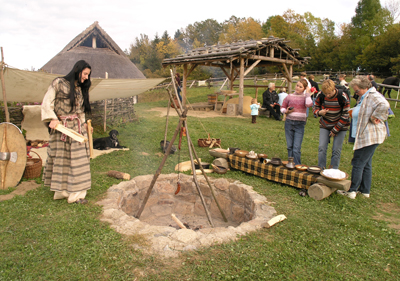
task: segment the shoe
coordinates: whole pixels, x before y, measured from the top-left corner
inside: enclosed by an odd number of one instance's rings
[[[337,193],[341,195],[349,197],[350,199],[354,199],[356,198],[356,194],[358,193],[354,192],[350,192],[342,190],[337,190]]]
[[[370,198],[370,194],[364,193],[360,193],[362,192],[357,191],[358,194],[362,194],[364,197],[369,198]]]
[[[88,200],[84,199],[79,199],[73,203],[79,204],[83,204],[83,205],[88,203]]]
[[[396,116],[393,114],[389,115],[388,114],[388,119],[394,118]]]

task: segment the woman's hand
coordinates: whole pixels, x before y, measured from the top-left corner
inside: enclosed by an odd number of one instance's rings
[[[329,110],[330,109],[323,109],[321,110],[317,113],[321,116],[325,116],[326,114]]]
[[[88,128],[87,123],[84,123],[84,128],[85,126],[86,131],[88,131]],[[91,127],[91,132],[89,133],[93,134],[93,127]]]
[[[55,127],[58,126],[56,125],[60,123],[58,119],[54,119],[50,122],[49,126],[51,129],[55,129]]]
[[[287,106],[286,113],[287,114],[289,114],[293,112],[294,110],[294,108],[288,107]]]
[[[380,123],[381,121],[381,120],[373,116],[371,116],[371,120],[373,124],[374,123],[376,125]]]

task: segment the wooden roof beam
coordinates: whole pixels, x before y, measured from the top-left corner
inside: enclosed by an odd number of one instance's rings
[[[247,58],[252,59],[266,61],[282,63],[287,64],[291,64],[291,65],[295,64],[299,64],[299,62],[296,58],[296,61],[282,59],[266,57],[265,56],[251,55],[249,56],[247,56]]]

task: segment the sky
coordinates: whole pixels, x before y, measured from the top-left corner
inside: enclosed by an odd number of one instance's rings
[[[213,19],[221,23],[228,19],[233,15],[239,18],[246,18],[251,17],[263,23],[271,16],[283,14],[286,10],[291,9],[300,15],[310,11],[315,17],[331,19],[337,25],[344,23],[349,23],[354,15],[358,0],[338,0],[330,2],[317,0],[299,1],[290,0],[276,1],[267,0],[239,1],[204,0],[200,1],[152,0],[141,1],[135,0],[68,0],[64,1],[56,0],[0,0],[0,46],[3,47],[4,61],[10,66],[26,70],[36,70],[40,68],[56,55],[72,40],[79,34],[96,21],[119,46],[123,50],[128,49],[141,34],[147,34],[152,40],[155,34],[162,35],[165,29],[172,38],[176,31],[191,24],[209,19]]]

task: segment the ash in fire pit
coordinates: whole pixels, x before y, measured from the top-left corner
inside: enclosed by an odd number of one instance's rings
[[[261,228],[272,218],[276,215],[275,209],[268,205],[265,197],[255,192],[251,186],[245,185],[238,181],[229,181],[225,179],[209,179],[214,189],[215,195],[228,221],[224,221],[204,177],[198,175],[198,181],[206,203],[209,209],[215,227],[211,228],[193,180],[192,176],[180,174],[181,191],[175,196],[178,177],[178,174],[160,175],[153,189],[150,197],[139,220],[134,217],[139,209],[154,175],[139,176],[129,181],[110,187],[107,194],[107,198],[97,204],[103,205],[104,212],[101,220],[110,222],[113,228],[124,234],[144,234],[152,244],[152,252],[160,253],[167,256],[174,256],[183,250],[193,250],[201,247],[236,239],[238,235],[244,235],[248,232]],[[170,215],[173,214],[184,224],[187,229],[181,229]]]

